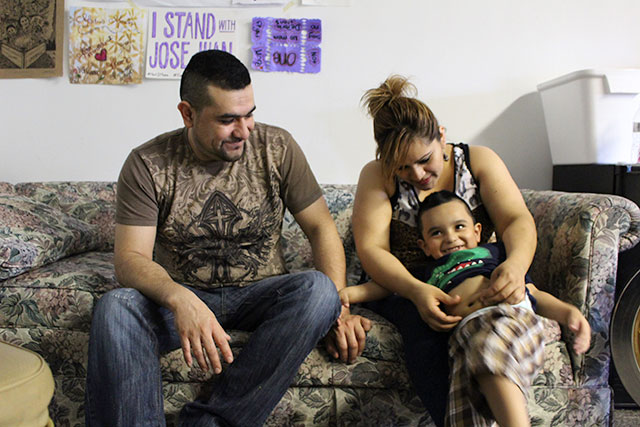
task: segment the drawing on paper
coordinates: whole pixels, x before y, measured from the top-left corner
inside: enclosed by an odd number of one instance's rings
[[[62,72],[62,49],[64,9],[64,4],[62,0],[1,0],[0,5],[0,77],[43,77],[60,76]]]
[[[69,79],[71,83],[104,84],[130,84],[141,83],[142,78],[144,10],[137,8],[109,9],[80,7],[71,9],[69,13],[70,26],[69,31]]]

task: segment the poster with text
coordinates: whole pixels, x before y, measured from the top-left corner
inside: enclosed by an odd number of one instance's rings
[[[132,84],[141,83],[142,78],[144,10],[137,8],[110,9],[78,7],[69,9],[69,79],[71,83],[90,84]]]
[[[62,75],[62,52],[64,28],[64,0],[0,0],[0,78],[23,78],[53,77]]]
[[[193,55],[201,51],[213,49],[222,50],[233,54],[234,45],[236,40],[237,22],[234,14],[230,12],[210,9],[183,9],[155,8],[149,10],[148,30],[145,74],[146,78],[171,79],[180,79],[182,72]]]
[[[322,24],[320,19],[292,18],[256,17],[252,19],[251,36],[253,55],[251,65],[252,69],[267,72],[282,71],[300,73],[319,73],[321,69],[321,49],[319,45],[322,40]]]

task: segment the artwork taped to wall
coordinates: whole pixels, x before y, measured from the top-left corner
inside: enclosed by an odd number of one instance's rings
[[[237,22],[235,14],[228,10],[212,9],[154,8],[149,10],[149,18],[147,36],[146,68],[145,77],[159,79],[180,79],[183,71],[192,56],[198,52],[211,49],[224,51],[235,54],[233,49],[236,44]]]
[[[62,75],[64,1],[60,0],[0,0],[0,78],[29,78],[54,77]]]
[[[251,35],[253,56],[251,65],[253,69],[266,72],[281,71],[300,73],[319,73],[321,69],[321,49],[319,45],[322,40],[322,25],[320,19],[297,19],[262,17],[255,17],[252,21]]]
[[[78,7],[69,9],[69,79],[71,83],[100,84],[132,84],[141,83],[142,77],[143,47],[143,31],[145,11],[139,8],[115,8],[111,9]]]

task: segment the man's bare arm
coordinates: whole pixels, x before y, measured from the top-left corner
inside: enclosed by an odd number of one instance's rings
[[[230,363],[234,360],[228,342],[230,338],[220,325],[212,312],[193,292],[173,281],[165,269],[153,260],[153,250],[155,241],[156,227],[146,226],[132,226],[117,224],[114,252],[114,262],[117,279],[122,286],[134,288],[158,304],[171,310],[175,316],[175,323],[181,338],[181,342],[185,360],[190,367],[192,363],[192,352],[200,366],[205,370],[208,370],[207,357],[216,373],[221,372],[221,363],[216,348],[220,349],[225,360]]]
[[[327,275],[335,283],[338,292],[346,286],[346,270],[344,249],[333,220],[327,207],[325,200],[321,197],[302,211],[294,215],[296,220],[309,239],[313,251],[314,263],[317,269]],[[327,338],[327,348],[331,355],[344,361],[352,362],[363,352],[367,333],[371,326],[370,320],[356,315],[351,315],[348,308],[343,307],[338,323],[332,330]]]

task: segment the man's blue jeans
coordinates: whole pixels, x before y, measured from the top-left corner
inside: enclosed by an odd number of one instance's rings
[[[243,288],[231,287],[194,291],[210,308],[223,328],[253,331],[251,337],[233,363],[223,367],[223,372],[213,380],[213,393],[207,398],[187,404],[179,415],[182,426],[215,426],[220,425],[261,426],[286,391],[304,359],[331,327],[340,314],[340,303],[333,281],[317,270],[268,278]],[[86,394],[86,426],[165,426],[159,355],[181,347],[172,312],[156,304],[134,289],[120,288],[109,292],[100,299],[94,311],[90,336]]]

